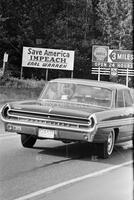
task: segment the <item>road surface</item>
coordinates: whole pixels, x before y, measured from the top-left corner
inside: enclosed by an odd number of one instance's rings
[[[98,159],[94,154],[93,156],[92,148],[85,144],[74,144],[66,145],[61,142],[46,140],[38,141],[33,149],[22,148],[20,140],[20,136],[2,133],[0,137],[0,200],[24,200],[28,199],[57,200],[61,199],[68,200],[77,198],[79,200],[99,199],[102,200],[109,199],[120,200],[129,200],[132,194],[132,164],[132,144],[124,144],[124,146],[117,146],[114,151],[112,157],[108,159]]]

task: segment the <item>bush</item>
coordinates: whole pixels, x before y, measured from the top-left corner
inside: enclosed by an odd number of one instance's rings
[[[4,86],[10,88],[43,88],[46,82],[47,81],[42,80],[38,81],[30,79],[26,79],[25,81],[25,79],[11,78],[7,76],[3,77],[1,77],[0,80],[0,86]]]
[[[38,98],[40,94],[42,89],[40,88],[33,88],[35,89],[29,88],[21,88],[21,91],[20,88],[12,88],[12,89],[8,87],[0,87],[0,103],[3,102],[14,101],[19,100],[23,100],[34,99]]]
[[[45,85],[46,82],[44,80],[38,81],[30,79],[25,80],[23,79],[11,78],[7,76],[0,78],[0,93],[1,99],[0,97],[0,102],[8,102],[10,100],[19,100],[30,99],[34,99],[38,97],[42,89]]]

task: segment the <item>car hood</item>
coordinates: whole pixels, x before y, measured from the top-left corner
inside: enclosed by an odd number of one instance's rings
[[[85,104],[78,104],[75,102],[72,103],[64,101],[60,101],[36,100],[30,100],[28,101],[24,101],[14,102],[10,103],[10,106],[11,110],[16,110],[22,112],[33,113],[37,113],[53,115],[57,115],[74,117],[87,118],[92,114],[98,112],[100,112],[106,110],[106,108],[99,107]]]

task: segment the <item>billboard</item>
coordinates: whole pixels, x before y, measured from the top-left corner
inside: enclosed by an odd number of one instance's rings
[[[94,45],[92,48],[92,62],[107,62],[108,60],[108,53],[109,47],[107,46],[102,46]]]
[[[74,51],[66,50],[51,49],[43,48],[27,47],[23,47],[22,64],[23,67],[29,67],[51,69],[68,70],[73,71],[74,65]]]
[[[103,46],[93,45],[92,50],[92,63],[93,67],[103,67],[124,68],[128,68],[133,69],[133,51],[131,50],[123,50],[109,49],[109,47],[107,46]]]
[[[100,75],[110,75],[115,77],[120,76],[126,76],[126,85],[128,85],[128,77],[130,76],[134,76],[133,61],[133,51],[131,50],[123,50],[117,49],[119,50],[113,49],[109,49],[109,47],[107,46],[103,46],[93,45],[92,50],[92,74],[98,74],[98,80],[100,80]]]

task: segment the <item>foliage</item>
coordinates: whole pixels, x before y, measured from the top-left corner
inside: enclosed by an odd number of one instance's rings
[[[0,87],[0,92],[1,96],[0,101],[0,105],[10,101],[23,100],[33,99],[37,99],[39,96],[41,92],[41,88],[33,88],[35,89],[29,88],[22,88],[20,93],[20,88],[12,88],[12,91],[10,87]]]
[[[121,1],[113,0],[100,0],[98,4],[98,6],[97,10],[99,18],[97,23],[100,24],[98,27],[102,33],[102,39],[104,43],[114,48],[116,48],[129,49],[129,50],[133,49],[133,30],[132,17],[133,9],[132,0],[119,0]]]
[[[16,100],[33,99],[38,98],[42,90],[46,83],[44,80],[36,81],[37,80],[25,79],[26,80],[22,79],[21,80],[16,78],[10,77],[1,77],[0,80],[0,104],[11,101],[11,100],[15,101]],[[21,93],[20,91],[21,88]]]
[[[36,81],[38,80],[28,79],[23,80],[25,79],[21,79],[10,77],[1,77],[0,80],[0,86],[2,86],[12,88],[22,88],[20,89],[25,88],[43,88],[46,82],[44,80]]]
[[[0,50],[3,54],[6,50],[9,54],[9,59],[8,70],[12,71],[11,75],[19,77],[20,75],[22,55],[22,46],[28,46],[64,49],[75,50],[75,76],[83,78],[91,77],[91,62],[92,46],[93,44],[108,45],[112,48],[132,49],[133,45],[132,35],[133,37],[132,16],[133,7],[132,4],[132,0],[76,0],[25,0],[0,0]],[[39,70],[31,69],[24,72],[24,77],[28,78],[32,77],[40,79],[45,77],[45,70]],[[50,72],[50,76],[49,78],[57,76],[57,71]],[[65,75],[67,77],[67,71]]]

